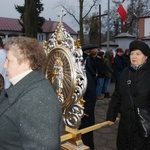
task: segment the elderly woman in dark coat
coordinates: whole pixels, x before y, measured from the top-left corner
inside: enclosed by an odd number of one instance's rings
[[[4,66],[6,69],[9,79],[12,84],[6,91],[2,91],[0,98],[0,150],[59,150],[60,148],[61,119],[62,117],[61,111],[61,107],[58,100],[56,95],[49,81],[45,77],[44,73],[41,71],[45,64],[46,56],[44,50],[40,47],[38,41],[35,39],[24,37],[13,37],[6,43],[7,57]]]
[[[150,137],[142,137],[140,134],[139,125],[138,127],[137,120],[135,110],[132,104],[132,102],[130,98],[130,93],[131,93],[133,101],[134,101],[134,106],[142,108],[142,107],[149,106],[150,108],[150,58],[150,50],[149,46],[145,43],[140,41],[132,41],[129,46],[130,50],[130,57],[131,65],[122,72],[116,88],[111,99],[107,113],[107,120],[111,121],[110,125],[111,124],[113,124],[119,112],[120,114],[120,121],[118,130],[117,145],[118,150],[150,150]],[[130,88],[129,87],[128,89],[129,80],[131,81],[130,84]]]

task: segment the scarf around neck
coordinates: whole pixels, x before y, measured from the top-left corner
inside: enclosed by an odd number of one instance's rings
[[[147,59],[145,62],[138,66],[136,66],[132,64],[131,63],[131,68],[135,69],[133,70],[139,70],[145,63],[146,65]]]

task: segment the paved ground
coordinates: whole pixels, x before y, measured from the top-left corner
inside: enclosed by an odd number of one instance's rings
[[[117,150],[116,147],[116,137],[118,125],[118,122],[113,125],[104,127],[103,127],[94,131],[95,150]],[[95,115],[96,123],[100,123],[104,121],[105,121],[106,115],[106,113],[108,105],[109,102],[105,99],[104,98],[102,99],[97,101],[95,111]],[[114,89],[114,83],[111,83],[109,91],[112,95],[112,93]]]

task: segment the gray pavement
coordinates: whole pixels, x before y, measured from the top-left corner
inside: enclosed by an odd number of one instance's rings
[[[117,121],[114,125],[103,127],[94,131],[94,136],[95,150],[117,150],[116,145],[116,139],[117,133],[118,123]],[[96,123],[101,123],[105,121],[106,117],[106,113],[108,106],[109,101],[107,99],[101,98],[103,99],[97,100],[95,110],[95,117]],[[113,83],[112,82],[109,88],[109,92],[112,94],[113,93],[115,84]]]

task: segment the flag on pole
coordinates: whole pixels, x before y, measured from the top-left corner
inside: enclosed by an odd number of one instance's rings
[[[123,0],[125,1],[119,6],[118,11],[119,14],[124,23],[126,22],[127,10],[127,0]]]

